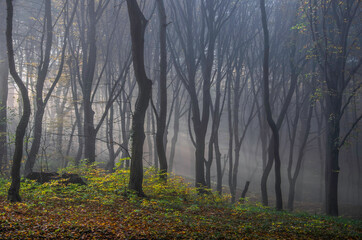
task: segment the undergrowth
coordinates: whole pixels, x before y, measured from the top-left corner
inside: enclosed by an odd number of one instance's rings
[[[8,180],[0,179],[0,239],[48,239],[57,238],[73,239],[77,238],[112,239],[360,239],[362,235],[362,221],[313,215],[302,213],[294,214],[283,211],[278,211],[256,204],[241,203],[231,204],[229,195],[220,195],[214,192],[202,195],[197,195],[197,189],[184,182],[181,177],[170,175],[166,184],[159,180],[156,169],[151,168],[145,170],[144,179],[144,191],[147,197],[141,198],[127,191],[129,171],[120,169],[111,174],[94,166],[88,166],[84,164],[79,167],[71,166],[59,172],[77,173],[87,182],[86,186],[71,184],[66,185],[59,180],[48,183],[40,184],[30,180],[23,180],[21,184],[21,196],[25,200],[21,203],[11,204],[6,199],[7,190],[11,184]]]

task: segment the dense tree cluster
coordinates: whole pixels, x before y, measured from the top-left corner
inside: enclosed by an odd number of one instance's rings
[[[70,164],[79,165],[83,158],[89,165],[96,162],[111,172],[117,167],[130,169],[129,189],[143,195],[142,185],[144,165],[157,168],[161,181],[167,181],[167,171],[193,177],[201,195],[207,193],[209,188],[215,188],[221,195],[226,184],[234,202],[239,198],[240,182],[245,185],[244,198],[250,183],[251,191],[261,193],[260,199],[265,206],[275,197],[277,210],[282,210],[284,201],[291,211],[294,207],[294,199],[324,203],[326,214],[338,215],[338,199],[347,204],[362,203],[361,155],[362,137],[359,131],[361,127],[362,8],[359,0],[330,1],[270,0],[156,0],[152,1],[72,0],[14,1],[8,0],[0,2],[0,170],[2,175],[13,177],[8,200],[19,202],[20,172],[27,175],[35,171],[50,171],[65,167]]]

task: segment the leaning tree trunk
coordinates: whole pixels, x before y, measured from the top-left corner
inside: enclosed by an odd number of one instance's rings
[[[20,172],[21,162],[23,154],[23,142],[27,126],[29,121],[31,110],[30,103],[28,95],[28,91],[19,75],[16,70],[14,57],[14,53],[12,41],[13,13],[13,9],[12,0],[7,0],[7,19],[6,38],[8,55],[9,67],[11,76],[13,77],[21,93],[22,98],[23,102],[23,113],[19,123],[16,130],[15,145],[14,153],[13,158],[13,163],[11,171],[11,176],[12,180],[11,185],[8,191],[8,200],[12,202],[18,202],[22,200],[19,194],[20,186]]]
[[[142,187],[143,177],[143,146],[145,137],[144,128],[144,123],[146,110],[147,110],[151,94],[151,87],[152,83],[150,79],[148,79],[145,71],[144,60],[144,37],[147,21],[140,9],[136,0],[127,0],[127,4],[130,23],[130,28],[132,43],[132,54],[134,71],[139,90],[135,106],[135,110],[133,115],[132,130],[132,149],[130,173],[129,189],[137,192],[138,195],[142,196],[144,195]]]

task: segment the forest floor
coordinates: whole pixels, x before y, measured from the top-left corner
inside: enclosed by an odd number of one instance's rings
[[[202,196],[197,196],[197,190],[186,183],[180,177],[170,176],[167,184],[160,182],[152,169],[145,172],[144,188],[147,198],[140,198],[133,194],[124,194],[127,184],[128,172],[120,170],[113,174],[107,174],[96,168],[68,169],[64,171],[75,171],[86,180],[88,186],[80,186],[72,184],[65,185],[60,181],[53,181],[49,183],[41,184],[28,180],[22,181],[21,192],[24,201],[20,203],[9,203],[6,199],[6,192],[10,184],[8,180],[0,179],[0,239],[362,239],[362,221],[342,218],[337,218],[305,213],[291,213],[284,211],[276,211],[270,208],[266,208],[254,203],[243,203],[229,204],[229,196],[225,195],[221,197],[214,193]]]

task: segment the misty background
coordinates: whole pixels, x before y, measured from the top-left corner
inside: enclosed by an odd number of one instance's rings
[[[90,21],[88,0],[52,0],[49,12],[44,1],[14,0],[13,40],[17,70],[28,90],[32,111],[25,137],[22,173],[37,171],[50,172],[92,158],[85,145],[85,124],[91,124],[95,131],[94,160],[110,171],[116,167],[129,168],[132,137],[132,117],[138,90],[132,65],[131,39],[126,1],[106,0],[95,1],[95,24]],[[196,129],[205,129],[203,165],[206,185],[222,193],[231,193],[234,201],[238,200],[246,182],[251,182],[247,194],[251,201],[262,201],[261,187],[263,174],[271,157],[267,150],[273,136],[265,116],[263,97],[263,60],[264,42],[259,2],[254,0],[164,0],[167,19],[167,112],[164,142],[169,172],[186,177],[190,182],[194,182],[196,169],[195,163]],[[339,144],[339,160],[338,201],[341,215],[362,217],[362,184],[361,173],[362,155],[361,112],[361,55],[362,31],[360,1],[344,1],[335,8],[323,6],[324,1],[317,1],[318,6],[312,6],[307,1],[291,0],[265,1],[270,40],[269,75],[269,99],[273,118],[277,122],[280,138],[281,186],[285,208],[307,210],[313,213],[324,212],[327,158],[326,154],[327,124],[334,115],[327,115],[327,96],[337,94],[330,91],[326,80],[336,67],[340,58],[345,58],[343,74],[348,81],[342,88]],[[146,113],[143,163],[145,167],[159,167],[156,145],[157,115],[160,109],[159,21],[156,0],[137,1],[147,20],[144,54],[146,74],[152,82],[152,100]],[[6,3],[1,0],[0,12],[1,38],[0,42],[1,108],[2,141],[0,168],[2,176],[9,177],[13,154],[15,130],[23,108],[18,88],[8,72],[6,57],[5,31]],[[335,14],[352,13],[344,20],[349,23],[345,49],[338,45],[339,27],[342,23],[335,22]],[[274,185],[275,175],[273,167],[267,179],[268,205],[273,206],[275,201]],[[33,163],[27,165],[38,127],[34,126],[41,121],[39,144]],[[47,44],[51,45],[43,88],[39,94],[37,88],[46,60]],[[35,116],[38,108],[37,93],[47,100],[41,120],[36,120]],[[96,46],[93,75],[87,75],[86,70],[90,65],[90,46]],[[288,204],[293,179],[295,181],[294,206]],[[91,24],[95,26],[95,42],[91,43]],[[47,28],[47,14],[51,14],[52,30]],[[48,44],[47,30],[52,32],[52,38]],[[200,126],[195,126],[195,118],[200,119]],[[324,56],[317,48],[324,49]],[[90,106],[88,114],[84,111]]]

